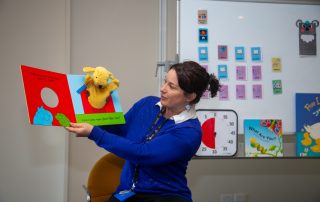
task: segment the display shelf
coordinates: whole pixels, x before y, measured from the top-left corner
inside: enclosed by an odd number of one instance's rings
[[[287,133],[283,135],[284,152],[284,156],[282,157],[246,157],[245,155],[244,140],[244,135],[242,134],[238,134],[238,147],[236,155],[228,157],[216,156],[204,157],[206,156],[196,156],[192,159],[260,159],[258,160],[267,159],[273,160],[290,159],[320,159],[320,157],[302,157],[296,156],[296,137],[294,133]]]

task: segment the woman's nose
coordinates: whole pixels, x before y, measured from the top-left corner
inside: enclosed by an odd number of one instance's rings
[[[165,84],[163,84],[160,89],[160,92],[164,92],[165,90]]]

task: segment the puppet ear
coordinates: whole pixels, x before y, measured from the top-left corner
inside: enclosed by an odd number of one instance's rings
[[[300,24],[304,22],[300,19],[299,18],[296,22],[296,26],[299,27]]]
[[[94,72],[95,70],[95,68],[91,67],[83,67],[83,71],[88,73],[89,72]]]
[[[317,27],[319,26],[319,21],[317,20],[313,20],[312,23],[313,24]]]

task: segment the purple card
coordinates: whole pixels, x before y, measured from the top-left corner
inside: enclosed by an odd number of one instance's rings
[[[243,84],[239,85],[236,85],[236,98],[239,99],[245,99],[245,85],[241,85]]]
[[[262,78],[262,76],[261,65],[253,65],[252,68],[252,79],[255,80],[261,80]]]
[[[253,98],[256,99],[262,99],[262,85],[260,84],[254,84],[252,88],[253,92]]]
[[[239,80],[246,80],[246,66],[236,66],[236,79]]]
[[[228,47],[225,45],[218,45],[218,59],[222,59],[227,60],[228,58]]]
[[[227,100],[229,99],[228,90],[228,85],[221,85],[219,93],[219,100]]]
[[[204,64],[201,64],[202,67],[206,69],[207,73],[208,71],[208,65]]]
[[[201,99],[202,98],[205,99],[209,99],[209,91],[207,89],[202,95]]]

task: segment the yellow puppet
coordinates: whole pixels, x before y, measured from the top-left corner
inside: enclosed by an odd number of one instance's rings
[[[88,73],[85,77],[85,81],[86,89],[88,93],[88,100],[91,106],[97,109],[100,109],[104,107],[106,103],[107,98],[109,97],[111,92],[119,87],[119,80],[114,77],[112,73],[103,67],[99,66],[95,68],[91,67],[84,67],[83,70],[84,72]]]

